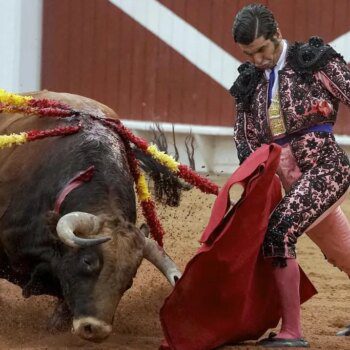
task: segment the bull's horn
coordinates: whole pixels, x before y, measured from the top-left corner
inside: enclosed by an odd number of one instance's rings
[[[58,236],[62,242],[69,246],[76,248],[77,247],[85,247],[97,245],[104,243],[111,239],[110,237],[88,238],[83,238],[77,237],[74,233],[75,230],[83,234],[87,234],[91,235],[96,234],[99,230],[102,224],[100,219],[96,216],[88,213],[82,212],[72,212],[63,216],[58,222],[56,228]]]
[[[178,269],[174,262],[157,243],[153,240],[146,237],[145,240],[144,254],[144,258],[145,258],[158,268],[165,276],[168,280],[173,287],[177,281],[181,277],[181,273]]]

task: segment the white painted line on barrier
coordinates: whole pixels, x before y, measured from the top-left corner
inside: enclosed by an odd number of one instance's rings
[[[116,6],[159,38],[183,56],[194,65],[226,89],[230,88],[237,74],[237,69],[241,63],[235,58],[176,14],[160,3],[154,0],[109,0]]]
[[[233,137],[233,127],[226,127],[203,125],[197,125],[174,123],[176,124],[162,122],[158,124],[164,132],[172,132],[173,125],[175,133],[191,133],[199,135],[216,136],[226,136]],[[149,121],[144,121],[123,119],[122,121],[126,127],[136,130],[145,131],[149,131],[155,126],[155,122]],[[342,145],[350,146],[350,136],[344,135],[335,135],[337,142]]]
[[[194,134],[213,136],[229,136],[233,137],[233,127],[208,126],[204,125],[200,125],[182,124],[178,123],[174,124],[163,122],[159,123],[159,125],[164,132],[172,132],[173,124],[175,133],[188,133],[192,132]],[[148,121],[142,121],[122,119],[124,125],[131,129],[146,131],[148,131],[152,128],[154,128],[156,122]]]

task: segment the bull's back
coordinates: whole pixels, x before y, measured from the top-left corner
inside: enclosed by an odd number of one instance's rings
[[[28,143],[23,145],[0,150],[0,226],[12,222],[15,217],[17,222],[28,220],[32,217],[38,217],[48,210],[52,210],[59,194],[69,181],[78,173],[85,170],[94,165],[95,171],[91,181],[84,184],[70,193],[62,204],[61,209],[61,214],[77,210],[92,212],[108,210],[121,210],[130,215],[129,219],[134,220],[135,214],[135,202],[132,179],[129,172],[123,143],[118,135],[97,121],[85,116],[62,118],[27,116],[16,114],[4,114],[0,120],[0,134],[18,133],[35,129],[43,130],[81,123],[83,128],[76,134],[67,136],[53,137]],[[61,94],[44,91],[33,94],[33,98],[45,98],[58,100],[69,105],[74,109],[78,109],[94,115],[116,118],[116,114],[109,108],[95,101],[79,96],[68,94]]]

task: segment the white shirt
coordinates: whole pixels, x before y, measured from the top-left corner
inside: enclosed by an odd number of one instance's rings
[[[272,90],[272,98],[275,96],[278,89],[279,75],[279,71],[284,68],[284,67],[286,63],[287,49],[287,45],[288,47],[286,40],[282,40],[282,43],[283,47],[282,52],[276,65],[274,68],[275,74],[275,79],[274,84]],[[268,81],[272,70],[270,69],[266,69],[265,71],[265,75]]]

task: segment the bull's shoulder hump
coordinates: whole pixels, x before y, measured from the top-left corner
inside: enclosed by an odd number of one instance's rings
[[[36,99],[48,99],[55,100],[61,102],[70,106],[74,109],[83,111],[87,113],[92,114],[99,116],[105,116],[110,118],[117,119],[118,117],[117,113],[114,110],[100,102],[80,95],[62,92],[57,92],[45,90],[40,91],[28,92],[21,94],[24,95],[31,96]]]

